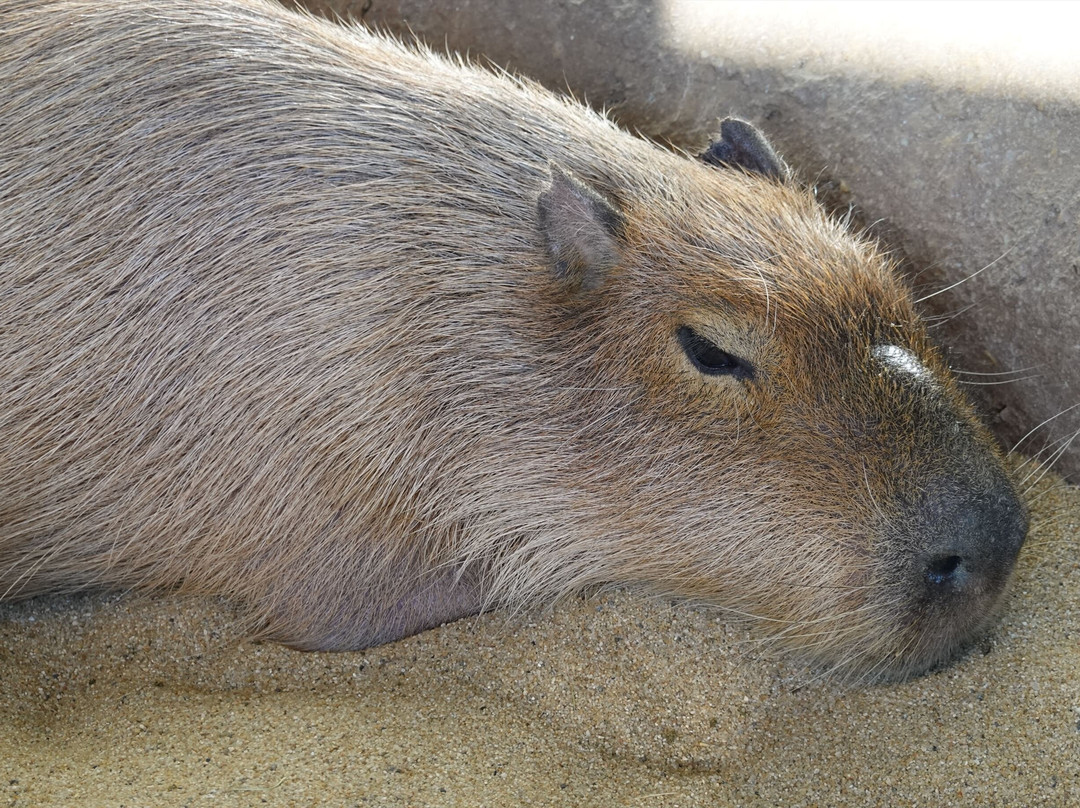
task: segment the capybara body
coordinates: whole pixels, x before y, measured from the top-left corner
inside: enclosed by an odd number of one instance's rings
[[[993,616],[1026,530],[1026,518],[994,444],[965,401],[887,258],[825,215],[753,130],[735,121],[700,159],[668,152],[543,89],[258,2],[88,0],[30,3],[0,1],[0,591],[7,598],[90,587],[161,587],[228,595],[248,605],[263,635],[304,649],[360,649],[497,605],[519,607],[611,581],[704,601],[754,619],[765,634],[825,665],[857,674],[905,675],[943,661]]]

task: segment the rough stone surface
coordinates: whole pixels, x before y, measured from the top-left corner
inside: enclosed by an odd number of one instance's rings
[[[878,4],[878,16],[843,5],[607,1],[522,3],[505,0],[305,0],[315,11],[349,17],[408,36],[411,31],[434,47],[481,57],[608,109],[623,125],[682,148],[699,148],[722,115],[735,114],[757,122],[830,206],[842,211],[854,204],[856,217],[902,256],[921,294],[940,292],[926,302],[929,314],[943,317],[938,333],[988,416],[1006,447],[1080,398],[1080,199],[1080,56],[1067,43],[1069,3],[1014,13],[1007,8],[982,8],[977,16],[963,5],[915,15],[902,5]],[[1080,409],[1039,428],[1020,448],[1031,455],[1046,447],[1047,456],[1080,425]],[[1070,449],[1055,468],[1075,478],[1080,469],[1080,450]]]

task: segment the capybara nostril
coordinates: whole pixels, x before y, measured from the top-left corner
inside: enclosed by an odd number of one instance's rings
[[[926,572],[926,580],[934,587],[943,588],[947,586],[962,586],[965,578],[964,560],[960,556],[948,554],[934,557],[927,565]]]

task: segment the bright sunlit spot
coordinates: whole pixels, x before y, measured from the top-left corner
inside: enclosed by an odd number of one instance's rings
[[[900,79],[922,78],[971,90],[1009,88],[1013,93],[1025,87],[1035,91],[1080,97],[1080,48],[1076,47],[1080,24],[1080,3],[1066,2],[716,2],[705,0],[668,0],[666,7],[671,42],[679,43],[706,60],[723,56],[738,57],[742,65],[774,64],[812,69],[847,65],[875,72],[886,71]]]

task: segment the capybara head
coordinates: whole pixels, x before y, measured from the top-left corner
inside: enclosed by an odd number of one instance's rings
[[[682,186],[702,182],[690,165],[683,176],[671,174],[648,204],[611,202],[558,168],[540,200],[540,219],[564,292],[572,336],[564,349],[588,367],[594,393],[586,406],[597,415],[595,481],[634,524],[649,524],[651,543],[626,535],[619,579],[638,579],[754,616],[775,639],[837,669],[861,675],[903,676],[946,660],[993,616],[1026,533],[1026,515],[993,442],[959,389],[894,266],[873,243],[851,235],[790,180],[788,169],[750,125],[729,118],[702,161],[743,170],[716,174],[706,195]]]
[[[756,622],[763,634],[823,665],[853,675],[905,676],[943,661],[987,624],[1001,598],[1026,530],[1026,516],[992,440],[963,397],[888,258],[825,214],[753,127],[731,119],[699,159],[672,153],[621,131],[601,116],[530,85],[254,0],[64,0],[0,6],[0,424],[0,596],[100,585],[169,587],[228,595],[248,604],[265,635],[301,648],[348,649],[388,641],[492,606],[529,604],[612,582],[704,601]]]

